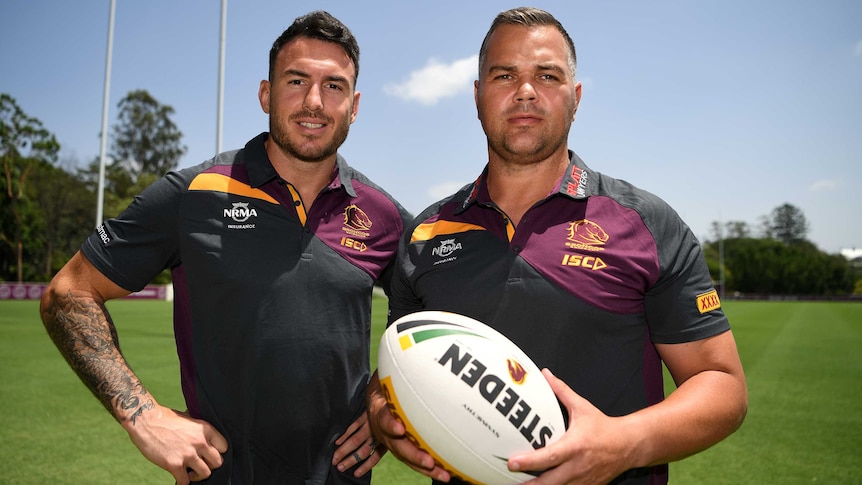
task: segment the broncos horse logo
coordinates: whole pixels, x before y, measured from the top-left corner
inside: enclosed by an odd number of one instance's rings
[[[355,230],[366,231],[370,229],[373,223],[365,212],[354,204],[353,204],[346,207],[344,213],[344,225]]]
[[[609,237],[607,233],[597,224],[588,220],[584,219],[572,223],[569,227],[569,233],[568,240],[591,246],[602,246],[608,241]]]

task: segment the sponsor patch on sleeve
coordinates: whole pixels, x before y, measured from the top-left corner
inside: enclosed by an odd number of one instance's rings
[[[700,313],[703,314],[710,311],[715,310],[720,308],[721,306],[718,295],[716,290],[711,291],[697,296],[697,305]]]
[[[106,227],[103,223],[97,226],[96,231],[103,245],[107,246],[112,242],[112,238],[108,232]]]

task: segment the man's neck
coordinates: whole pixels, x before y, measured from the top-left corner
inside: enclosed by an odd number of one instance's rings
[[[562,150],[565,156],[561,157],[558,153],[545,160],[527,164],[509,163],[498,157],[490,156],[487,183],[490,197],[500,209],[504,211],[516,227],[526,211],[539,201],[546,198],[564,174],[569,163],[567,150]]]
[[[294,157],[286,156],[271,140],[267,140],[266,148],[269,158],[280,178],[290,183],[299,193],[306,210],[310,208],[317,196],[331,181],[336,162],[337,156],[335,155],[325,160],[312,162],[300,160]]]

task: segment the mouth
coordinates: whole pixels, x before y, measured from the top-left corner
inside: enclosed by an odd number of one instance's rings
[[[297,124],[302,128],[310,130],[317,130],[325,127],[332,121],[327,117],[322,114],[324,113],[317,113],[303,110],[293,114],[290,118],[291,121]]]
[[[312,129],[318,129],[323,127],[324,123],[309,122],[305,121],[306,122],[299,122],[299,125],[305,128]]]
[[[517,115],[509,118],[508,117],[508,121],[513,124],[520,125],[530,125],[539,123],[543,120],[540,117],[527,115]]]
[[[523,106],[520,106],[515,109],[509,110],[507,118],[509,122],[517,124],[533,124],[541,122],[543,119],[542,113],[536,112],[536,110],[532,108]]]

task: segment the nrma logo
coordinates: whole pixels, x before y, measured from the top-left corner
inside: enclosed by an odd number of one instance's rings
[[[243,202],[235,202],[231,208],[224,209],[224,217],[229,218],[236,222],[241,223],[246,221],[250,218],[259,216],[253,207],[249,208],[249,203]]]
[[[454,239],[442,240],[439,247],[432,249],[432,255],[443,257],[447,257],[451,255],[456,251],[462,249],[462,245]]]

